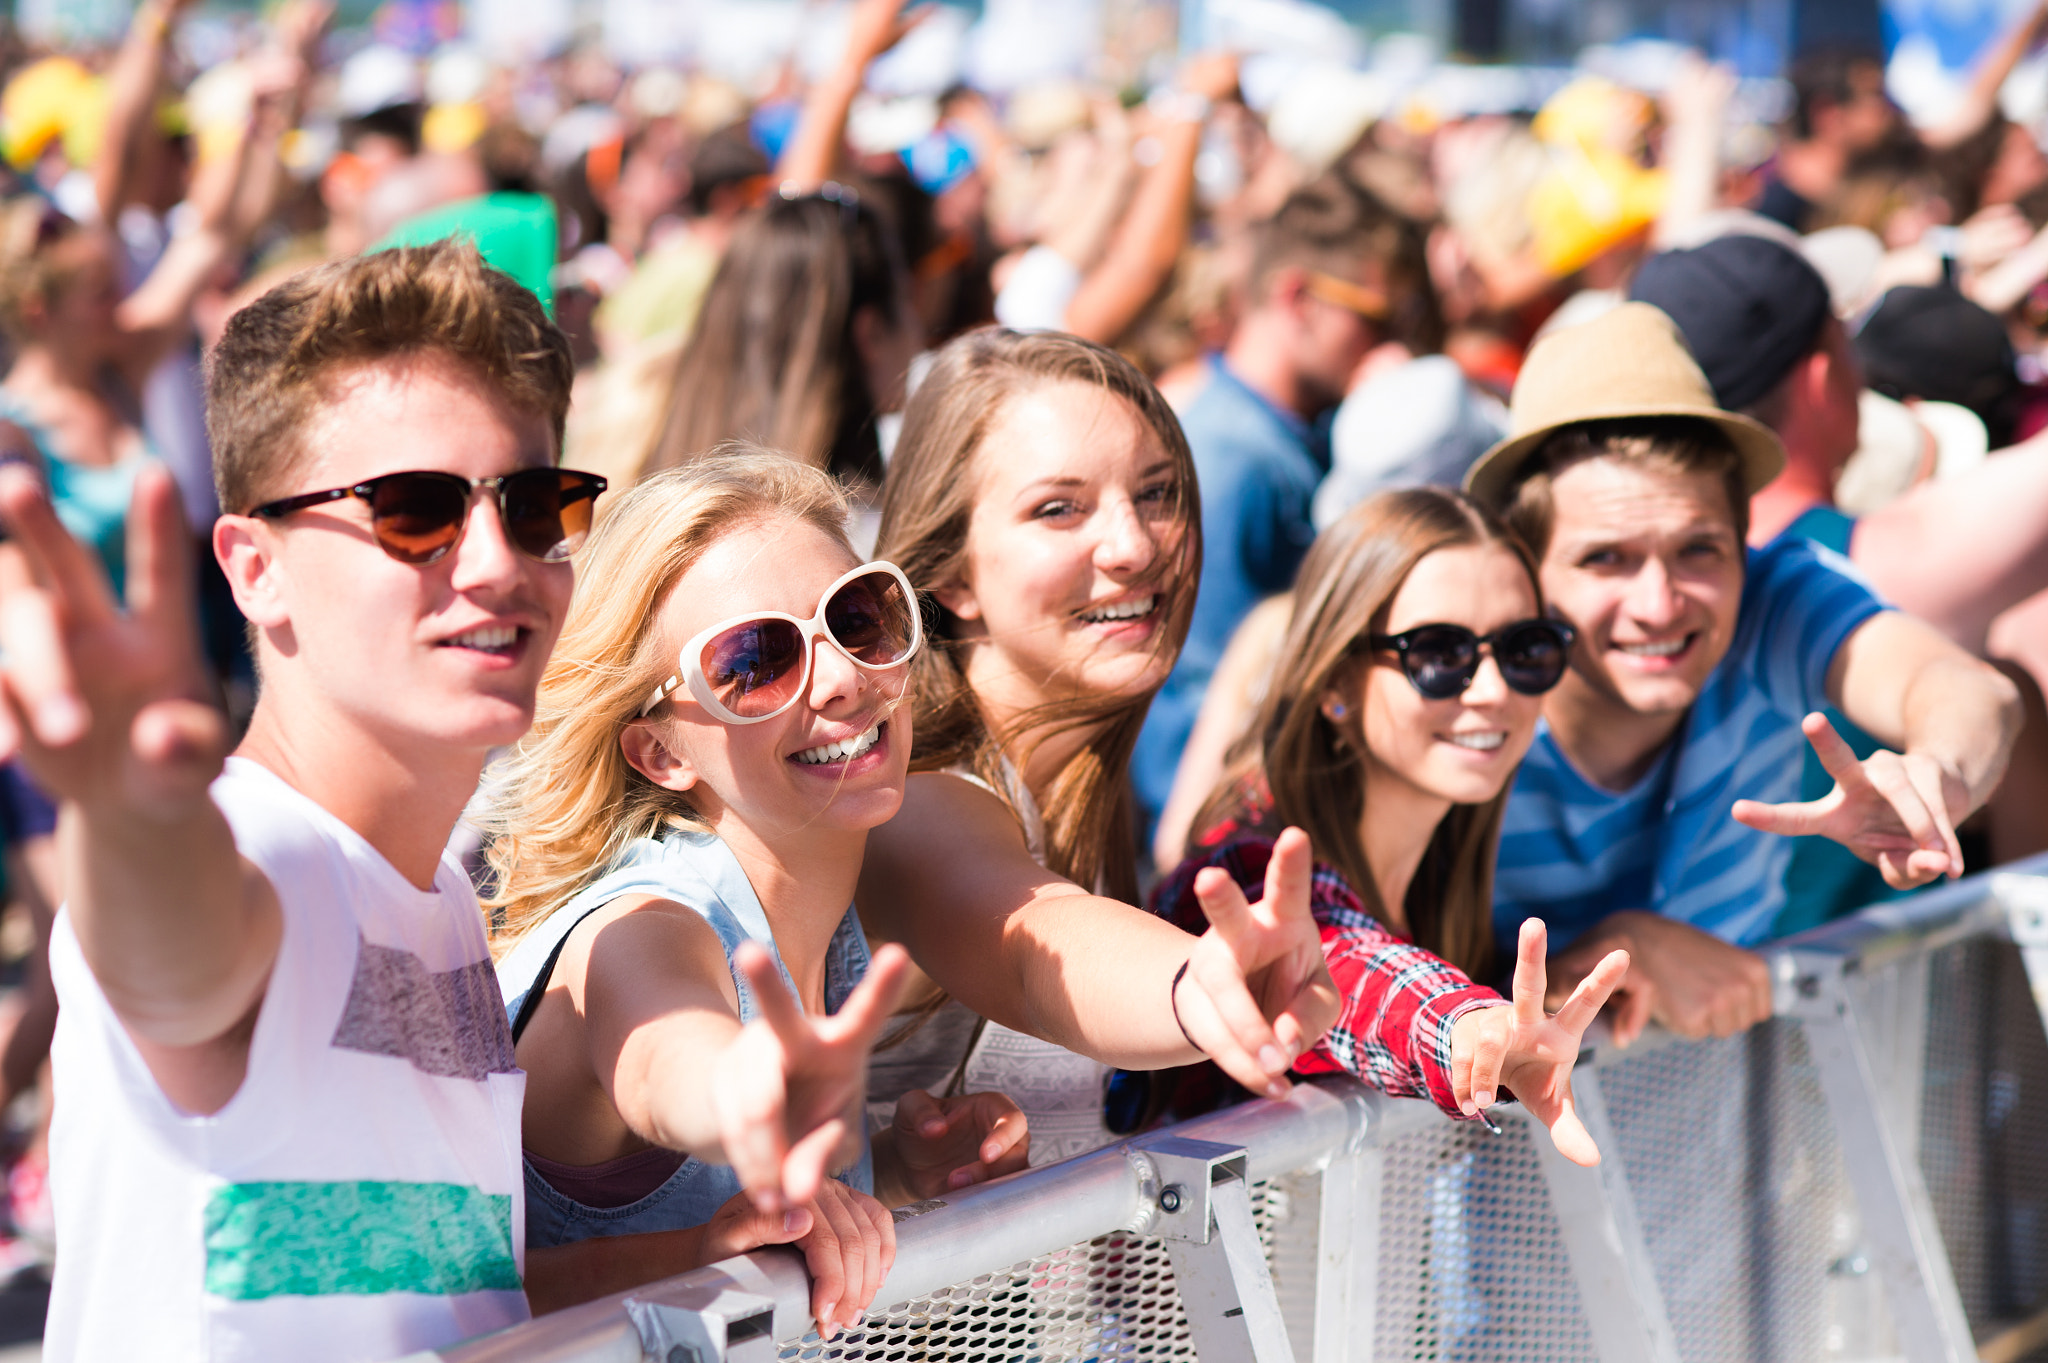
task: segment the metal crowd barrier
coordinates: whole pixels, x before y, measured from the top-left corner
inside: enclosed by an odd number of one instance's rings
[[[1029,1363],[1199,1359],[1201,1363],[1363,1363],[1364,1359],[1635,1363],[2048,1361],[2048,856],[1847,918],[1767,949],[1776,982],[1777,1016],[1742,1037],[1694,1044],[1652,1034],[1625,1051],[1589,1046],[1574,1077],[1580,1112],[1606,1158],[1592,1171],[1566,1163],[1518,1108],[1499,1109],[1501,1135],[1346,1081],[1322,1081],[1105,1150],[898,1211],[898,1260],[863,1328],[823,1343],[811,1329],[801,1260],[787,1250],[754,1253],[461,1345],[439,1356],[452,1363]]]

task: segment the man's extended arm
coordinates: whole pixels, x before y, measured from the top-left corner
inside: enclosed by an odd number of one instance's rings
[[[1857,521],[1850,557],[1882,595],[1937,628],[1968,651],[1981,654],[1993,618],[2048,586],[2048,438],[2037,437],[1991,454],[1981,465],[1949,478],[1923,484]]]
[[[1964,801],[1960,809],[1951,806],[1951,817],[1962,818],[1986,802],[2002,776],[2023,715],[2015,687],[1997,671],[1954,644],[1925,622],[1896,611],[1873,616],[1847,639],[1831,665],[1828,690],[1832,702],[1857,725],[1905,754],[1928,757],[1960,782]]]
[[[172,1102],[188,1112],[217,1111],[241,1086],[250,1029],[281,939],[281,914],[271,885],[237,851],[226,821],[207,793],[227,746],[222,718],[199,700],[189,544],[169,477],[154,468],[139,475],[128,527],[128,612],[121,612],[95,559],[64,530],[32,474],[0,469],[0,516],[34,568],[34,584],[12,583],[0,598],[0,635],[7,657],[0,675],[0,750],[18,750],[34,776],[60,803],[61,876],[73,930],[101,988]]]

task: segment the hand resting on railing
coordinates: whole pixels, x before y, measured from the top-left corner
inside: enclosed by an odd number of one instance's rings
[[[1770,970],[1762,957],[1683,922],[1646,911],[1622,911],[1606,917],[1548,963],[1552,997],[1575,987],[1607,954],[1618,948],[1628,952],[1631,965],[1626,978],[1615,990],[1609,1015],[1614,1044],[1626,1048],[1652,1020],[1680,1036],[1694,1039],[1733,1036],[1770,1017],[1773,1005]]]

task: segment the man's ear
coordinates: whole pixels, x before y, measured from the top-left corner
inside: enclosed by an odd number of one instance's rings
[[[972,588],[956,580],[933,588],[931,596],[957,619],[964,621],[978,621],[982,617],[978,599]]]
[[[691,761],[673,750],[650,721],[642,719],[628,724],[621,732],[619,740],[621,749],[630,766],[658,786],[679,792],[687,791],[697,784],[698,775]]]
[[[1822,345],[1799,362],[1798,381],[1801,390],[1800,395],[1805,404],[1816,407],[1825,406],[1828,400],[1834,367],[1840,362],[1828,346]]]
[[[240,610],[247,619],[264,629],[278,629],[289,625],[289,615],[276,553],[278,547],[275,530],[260,518],[224,514],[215,521],[212,531],[213,550]]]

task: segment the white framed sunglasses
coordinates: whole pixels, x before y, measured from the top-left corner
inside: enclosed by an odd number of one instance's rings
[[[744,725],[765,721],[791,708],[808,688],[816,640],[824,639],[857,666],[871,672],[889,671],[907,664],[922,644],[922,627],[916,594],[907,576],[895,564],[877,560],[850,570],[824,590],[817,613],[807,621],[781,612],[759,612],[733,618],[698,632],[680,650],[677,672],[656,689],[639,714],[643,717],[682,686],[711,714],[727,724]]]

